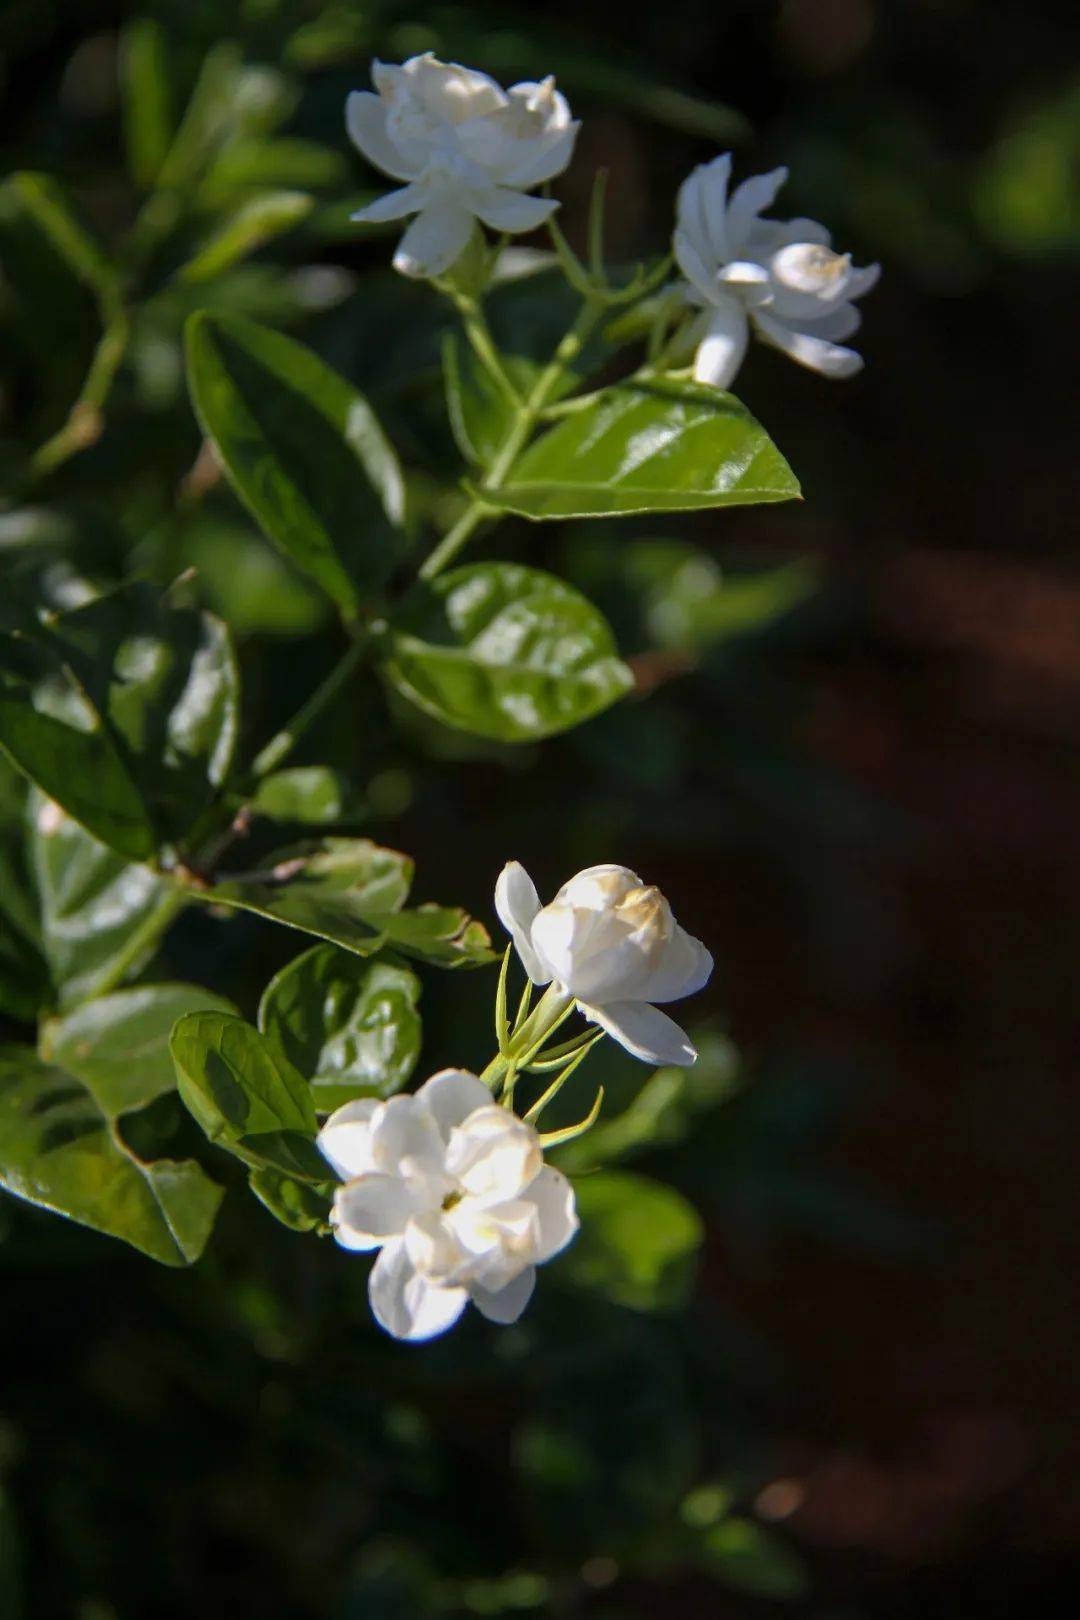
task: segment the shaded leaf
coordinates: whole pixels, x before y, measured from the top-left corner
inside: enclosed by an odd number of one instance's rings
[[[255,813],[277,821],[293,821],[312,824],[327,824],[341,819],[348,811],[352,795],[348,781],[341,772],[322,766],[285,768],[262,779],[251,802]]]
[[[614,1302],[641,1310],[665,1310],[684,1303],[692,1282],[695,1256],[704,1236],[703,1222],[689,1203],[672,1188],[639,1175],[622,1171],[603,1171],[580,1179],[575,1188],[582,1229],[561,1267],[581,1287],[597,1292]]]
[[[193,1161],[142,1163],[126,1146],[104,1116],[86,1087],[64,1070],[41,1061],[31,1048],[0,1048],[0,1184],[15,1196],[126,1242],[165,1265],[182,1266],[194,1262],[204,1249],[223,1193]]]
[[[124,134],[129,172],[138,186],[149,187],[158,174],[173,137],[172,99],[168,71],[168,44],[161,26],[150,17],[134,18],[123,31],[120,64],[123,89]]]
[[[799,495],[798,481],[764,430],[734,397],[698,383],[661,380],[619,384],[604,390],[590,405],[565,417],[525,451],[515,465],[513,476],[496,492],[484,491],[484,500],[535,520],[698,509],[786,500]]]
[[[473,350],[456,331],[450,331],[443,338],[443,367],[448,413],[455,439],[463,456],[475,465],[487,467],[497,456],[514,422],[515,414],[513,403],[479,361]],[[523,356],[511,354],[502,356],[509,378],[520,394],[524,395],[540,376],[542,365]]]
[[[403,1088],[415,1068],[421,1043],[421,1021],[416,1009],[421,987],[417,976],[405,967],[385,960],[364,961],[328,944],[311,949],[286,966],[268,986],[259,1008],[259,1027],[271,1046],[285,1056],[310,1082],[317,1111],[327,1113],[358,1096],[386,1097]]]
[[[726,1582],[739,1590],[764,1598],[794,1600],[806,1597],[811,1589],[809,1571],[794,1549],[772,1532],[750,1520],[732,1516],[707,1531],[701,1541],[707,1564]]]
[[[181,1098],[209,1139],[255,1168],[266,1166],[291,1177],[318,1184],[329,1179],[327,1167],[314,1145],[317,1123],[310,1087],[280,1052],[275,1052],[257,1031],[237,1016],[210,1011],[185,1014],[175,1025],[170,1042]]]
[[[35,1018],[40,1008],[52,999],[51,982],[43,950],[37,898],[25,828],[28,785],[20,773],[0,754],[0,1010],[29,1021]]]
[[[293,190],[280,190],[255,197],[242,204],[233,216],[218,228],[178,273],[183,281],[195,283],[212,279],[296,225],[311,212],[315,201],[307,193]]]
[[[275,1169],[264,1166],[250,1170],[249,1183],[252,1192],[276,1219],[294,1231],[329,1231],[330,1197],[311,1186],[284,1175]]]
[[[198,1010],[236,1011],[229,1002],[195,984],[169,983],[126,989],[85,1002],[66,1015],[45,1021],[39,1036],[39,1053],[45,1061],[60,1066],[83,1082],[103,1112],[111,1118],[140,1109],[175,1088],[176,1076],[168,1041],[175,1022],[186,1013]]]
[[[235,490],[272,540],[341,606],[350,611],[385,578],[401,553],[397,532],[403,516],[404,486],[396,456],[364,398],[305,346],[242,317],[194,315],[187,326],[188,377],[196,413]]]
[[[631,688],[634,677],[619,659],[612,632],[601,614],[574,588],[539,570],[503,563],[484,563],[458,568],[414,589],[392,623],[383,670],[397,691],[445,724],[503,742],[531,741],[577,726],[606,708]]]

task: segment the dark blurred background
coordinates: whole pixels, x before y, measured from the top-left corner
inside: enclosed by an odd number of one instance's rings
[[[791,165],[778,213],[809,213],[884,277],[864,306],[863,375],[835,385],[755,346],[736,386],[802,478],[806,503],[660,523],[508,534],[499,548],[548,560],[605,606],[639,674],[639,696],[576,735],[525,755],[417,733],[404,744],[358,699],[354,723],[374,761],[371,829],[415,853],[424,888],[490,917],[490,884],[505,858],[521,858],[545,891],[591,860],[622,860],[660,884],[721,965],[694,1015],[708,1034],[700,1106],[640,1163],[683,1189],[708,1228],[690,1301],[671,1312],[578,1297],[553,1273],[524,1324],[500,1337],[477,1323],[419,1352],[371,1334],[354,1262],[283,1231],[237,1194],[201,1267],[179,1276],[7,1202],[0,1210],[4,1288],[1,1566],[11,1569],[0,1613],[35,1620],[215,1620],[240,1613],[304,1620],[460,1614],[759,1616],[788,1611],[822,1620],[1075,1613],[1079,1450],[1076,1385],[1077,952],[1080,945],[1080,577],[1076,565],[1076,256],[1080,241],[1080,101],[1073,6],[984,0],[814,0],[397,7],[179,1],[158,6],[182,78],[223,37],[272,64],[299,27],[331,14],[342,48],[308,52],[291,129],[345,151],[340,108],[375,52],[393,61],[427,46],[509,79],[556,71],[585,127],[562,191],[568,234],[580,242],[592,168],[611,168],[610,251],[624,258],[663,250],[677,183],[724,140],[724,103],[746,116],[735,147],[740,174]],[[0,106],[6,165],[55,172],[106,236],[121,212],[116,35],[140,6],[5,0],[0,12]],[[386,246],[340,233],[318,258],[358,277],[350,296],[300,329],[374,395],[415,463],[449,453],[398,388],[425,295],[388,286]],[[250,1013],[259,987],[292,948],[269,929],[188,923],[170,944],[169,970],[222,986]],[[733,636],[697,623],[721,577],[809,558],[817,586],[760,634]],[[428,994],[425,1058],[486,1057],[487,979],[452,976]],[[321,647],[286,622],[259,667],[266,713],[284,712]],[[214,538],[144,540],[129,512],[124,531],[150,566],[213,565]],[[712,1564],[685,1550],[734,1504],[772,1551],[712,1536]],[[104,442],[78,499],[104,509],[125,451]],[[311,743],[313,761],[354,747],[339,722]],[[199,446],[189,421],[175,449],[177,482]]]

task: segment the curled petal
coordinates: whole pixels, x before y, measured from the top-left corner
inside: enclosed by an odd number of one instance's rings
[[[521,192],[501,186],[493,186],[485,190],[472,193],[470,197],[471,206],[479,219],[493,230],[518,233],[534,230],[560,206],[555,200],[525,196]]]
[[[339,1189],[334,1199],[333,1218],[335,1234],[345,1247],[358,1250],[377,1248],[390,1238],[402,1234],[411,1216],[417,1212],[418,1200],[406,1182],[398,1176],[372,1172],[358,1177]]]
[[[714,965],[712,955],[704,945],[677,924],[661,962],[641,987],[640,994],[642,1000],[652,1003],[665,1003],[691,995],[703,988],[711,976]]]
[[[469,1294],[474,1305],[489,1320],[500,1325],[508,1325],[519,1320],[534,1291],[536,1276],[535,1268],[529,1265],[504,1287],[494,1291],[475,1283],[469,1284]]]
[[[758,216],[773,203],[779,190],[787,180],[789,172],[786,167],[780,167],[768,173],[751,177],[744,181],[732,192],[727,209],[729,240],[733,258],[742,246],[750,229],[756,224]]]
[[[850,300],[862,297],[876,285],[881,276],[881,266],[877,262],[865,267],[852,269],[849,275],[846,292],[846,297]]]
[[[352,92],[346,99],[346,127],[349,138],[369,163],[396,179],[413,180],[419,171],[400,151],[388,134],[386,104],[379,95],[368,92]]]
[[[404,234],[393,260],[394,266],[400,273],[417,278],[429,278],[443,274],[464,251],[473,228],[473,217],[468,210],[452,199],[439,199],[427,204],[417,215]]]
[[[647,1003],[637,1001],[612,1002],[602,1007],[581,1005],[581,1011],[588,1020],[596,1023],[636,1058],[660,1066],[690,1066],[696,1061],[697,1052],[682,1029],[665,1014]]]
[[[500,172],[499,178],[505,183],[526,189],[552,179],[563,172],[570,163],[580,126],[579,121],[575,121],[536,142],[530,143],[532,149]]]
[[[798,331],[759,311],[755,311],[754,318],[757,329],[763,340],[780,350],[799,363],[826,376],[845,380],[859,372],[863,365],[862,357],[856,352],[809,333]]]
[[[397,221],[420,211],[429,202],[429,192],[420,185],[411,184],[384,195],[350,216],[351,222],[375,224]]]
[[[473,1112],[463,1124],[452,1131],[446,1151],[445,1165],[448,1175],[456,1179],[468,1197],[492,1202],[513,1199],[536,1177],[542,1162],[540,1145],[535,1131],[507,1109],[490,1104]]]
[[[540,901],[534,883],[519,862],[509,862],[503,869],[497,881],[495,892],[495,905],[497,914],[504,927],[510,935],[527,974],[535,985],[544,985],[550,982],[552,974],[534,948],[531,939],[532,924],[540,909]]]
[[[444,1139],[474,1111],[491,1103],[492,1095],[490,1089],[471,1072],[457,1069],[443,1069],[427,1080],[415,1093],[417,1102],[423,1105],[435,1120]]]
[[[537,1246],[534,1258],[540,1264],[551,1258],[570,1242],[580,1225],[576,1210],[574,1191],[566,1176],[552,1166],[545,1165],[522,1196],[536,1205],[539,1220]]]
[[[680,224],[675,231],[673,239],[673,249],[676,260],[685,277],[704,303],[713,304],[718,296],[718,286],[715,273],[697,240]]]
[[[397,1095],[381,1104],[371,1121],[370,1151],[373,1168],[392,1174],[399,1173],[403,1161],[407,1159],[417,1172],[427,1171],[435,1176],[441,1172],[444,1152],[444,1143],[437,1124],[428,1110],[411,1095]]]
[[[343,1181],[373,1170],[370,1135],[372,1118],[381,1105],[376,1099],[364,1098],[344,1105],[329,1116],[317,1138],[317,1147]]]
[[[395,1338],[415,1342],[431,1339],[455,1324],[469,1298],[465,1288],[442,1288],[431,1285],[418,1274],[409,1256],[403,1239],[395,1238],[383,1247],[372,1269],[369,1280],[369,1298],[373,1314],[380,1325]]]
[[[712,310],[695,358],[695,380],[723,389],[728,389],[734,381],[745,355],[749,334],[747,313],[736,297],[726,296]]]

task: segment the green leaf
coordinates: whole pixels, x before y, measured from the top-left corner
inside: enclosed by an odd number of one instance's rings
[[[44,1061],[60,1066],[84,1083],[103,1112],[111,1119],[135,1111],[174,1089],[177,1080],[168,1041],[175,1022],[186,1013],[201,1010],[236,1011],[229,1002],[196,984],[169,983],[122,990],[84,1003],[65,1015],[45,1021],[39,1036],[39,1053]]]
[[[421,1044],[421,1021],[416,1009],[421,987],[418,977],[405,967],[386,960],[364,961],[327,944],[305,952],[282,970],[268,986],[259,1008],[259,1027],[269,1044],[309,1079],[318,1112],[327,1113],[359,1096],[387,1097],[403,1088],[415,1068]]]
[[[452,570],[429,584],[418,585],[394,617],[383,669],[396,690],[445,724],[502,742],[532,741],[579,725],[611,705],[633,686],[633,675],[619,659],[612,632],[601,614],[576,589],[539,570],[503,563],[482,563]]]
[[[489,466],[498,454],[515,420],[514,404],[478,359],[473,349],[457,332],[450,331],[443,338],[443,366],[449,419],[459,449],[467,460],[481,467]],[[511,354],[500,356],[510,380],[521,396],[526,394],[542,371],[542,366],[526,357]]]
[[[282,137],[275,139],[238,140],[227,146],[218,156],[204,178],[199,190],[200,207],[212,209],[226,205],[245,192],[269,188],[290,190],[340,192],[348,184],[348,167],[341,152],[315,142],[295,137]]]
[[[615,1303],[649,1311],[671,1309],[685,1302],[692,1284],[695,1255],[704,1237],[703,1223],[694,1208],[674,1189],[640,1175],[622,1171],[604,1171],[582,1178],[575,1186],[581,1231],[561,1267],[581,1287],[597,1292]]]
[[[727,1584],[758,1597],[785,1600],[804,1599],[812,1588],[807,1566],[793,1549],[776,1535],[750,1520],[732,1516],[707,1531],[701,1540],[707,1563]]]
[[[604,390],[590,405],[570,414],[527,449],[516,464],[513,475],[497,492],[484,490],[483,500],[534,520],[574,517],[603,517],[646,512],[691,510],[786,500],[799,496],[798,482],[765,431],[734,397],[699,383],[661,380],[620,384]]]
[[[305,1080],[254,1028],[238,1017],[212,1011],[185,1014],[175,1026],[170,1043],[181,1098],[209,1139],[255,1168],[269,1167],[289,1177],[320,1184],[330,1179],[325,1161],[314,1146],[317,1122],[311,1091]]]
[[[278,236],[293,228],[311,212],[315,200],[306,193],[293,190],[280,190],[250,199],[206,241],[194,257],[183,266],[178,275],[184,282],[195,283],[213,279],[242,259],[257,251]]]
[[[277,821],[292,821],[318,825],[338,821],[349,812],[352,796],[349,782],[341,772],[322,766],[286,768],[266,777],[260,782],[252,803],[255,813]]]
[[[10,177],[6,184],[56,254],[67,266],[71,274],[105,302],[118,297],[117,273],[96,241],[74,216],[61,188],[50,176],[22,171]]]
[[[396,456],[364,398],[306,347],[245,318],[196,314],[187,325],[188,376],[196,413],[236,492],[272,540],[339,605],[350,612],[385,579],[400,555],[399,529],[404,509],[404,484]]]
[[[266,871],[225,882],[205,891],[192,891],[192,896],[209,904],[231,906],[248,911],[338,945],[361,956],[370,957],[389,944],[422,960],[446,967],[480,966],[493,959],[486,930],[459,908],[428,905],[402,910],[412,878],[412,863],[406,856],[362,839],[328,839],[278,852],[270,857]]]
[[[168,606],[152,587],[135,584],[96,599],[27,632],[0,638],[0,657],[10,654],[8,678],[0,688],[0,744],[21,770],[94,835],[122,854],[138,860],[151,854],[159,844],[181,838],[225,780],[235,743],[238,715],[238,676],[227,628],[212,615]]]
[[[813,559],[798,559],[773,568],[730,571],[702,549],[677,541],[647,541],[623,551],[627,581],[640,585],[645,594],[645,613],[650,632],[658,645],[680,651],[701,652],[766,629],[814,595],[821,573]]]
[[[300,1232],[319,1231],[323,1233],[329,1232],[330,1198],[327,1193],[282,1174],[277,1170],[264,1166],[250,1170],[249,1183],[252,1192],[276,1219],[291,1229]]]
[[[21,774],[0,754],[0,1010],[29,1022],[52,998],[51,982],[44,954],[37,897],[26,831],[26,804],[29,788]]]
[[[123,90],[124,132],[129,172],[138,186],[149,187],[157,176],[172,140],[173,130],[172,102],[168,71],[168,44],[161,26],[150,17],[135,18],[123,31],[120,61]]]
[[[36,793],[29,800],[30,848],[39,901],[42,948],[62,1007],[93,996],[100,984],[111,979],[122,961],[133,974],[154,954],[162,916],[178,906],[176,891],[145,866],[129,863],[93,838],[53,802]],[[138,949],[141,938],[147,941],[145,949]]]
[[[134,1156],[100,1110],[87,1088],[62,1069],[43,1062],[30,1048],[0,1048],[0,1185],[15,1196],[126,1242],[165,1265],[190,1265],[204,1249],[223,1193],[193,1161],[144,1163]]]

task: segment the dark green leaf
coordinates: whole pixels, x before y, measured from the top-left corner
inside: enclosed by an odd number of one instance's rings
[[[313,766],[283,769],[264,778],[259,785],[251,805],[257,814],[279,821],[293,821],[317,825],[335,822],[347,815],[352,797],[347,779],[339,772],[327,767]]]
[[[136,859],[151,855],[158,843],[174,841],[187,831],[226,777],[234,748],[238,714],[238,676],[227,630],[213,615],[168,606],[152,587],[136,585],[102,596],[27,633],[5,638],[12,659],[0,703],[0,745],[31,779],[92,833],[120,853]]]
[[[459,448],[466,459],[485,468],[494,460],[514,423],[515,413],[512,402],[481,363],[473,350],[457,332],[447,332],[443,341],[443,366],[449,418]],[[522,396],[534,384],[542,369],[540,364],[517,354],[502,357],[511,382]]]
[[[129,863],[97,841],[51,801],[35,793],[30,798],[30,845],[39,900],[42,946],[62,1007],[94,995],[99,984],[110,978],[121,960],[132,974],[144,965],[155,950],[161,916],[177,906],[177,892],[145,866]],[[148,943],[140,951],[138,943],[144,936]]]
[[[100,247],[74,216],[60,187],[47,175],[23,172],[13,175],[6,183],[57,255],[68,267],[72,275],[103,300],[108,301],[117,295],[117,274]]]
[[[420,1051],[421,1021],[416,1009],[421,987],[417,976],[408,969],[387,960],[364,961],[327,944],[306,952],[281,971],[266,989],[259,1011],[259,1027],[271,1046],[282,1053],[310,1082],[318,1112],[326,1113],[359,1096],[387,1097],[403,1087],[414,1070]]]
[[[750,1520],[733,1516],[707,1531],[702,1542],[708,1565],[727,1583],[742,1591],[764,1598],[793,1600],[806,1597],[812,1587],[806,1565],[794,1550],[775,1534]]]
[[[171,983],[126,989],[85,1002],[64,1016],[47,1020],[40,1031],[39,1052],[44,1061],[61,1066],[84,1083],[105,1115],[114,1118],[139,1109],[175,1088],[176,1076],[168,1041],[175,1022],[186,1013],[201,1010],[236,1011],[229,1002],[195,984]]]
[[[694,1258],[704,1236],[700,1216],[675,1189],[639,1175],[621,1171],[603,1171],[582,1178],[575,1187],[582,1230],[563,1261],[563,1268],[581,1287],[596,1291],[612,1301],[641,1310],[664,1310],[684,1303],[692,1282]]]
[[[29,1021],[51,1000],[51,982],[43,950],[38,904],[26,832],[26,804],[28,789],[25,779],[0,754],[0,1010]]]
[[[249,1184],[253,1193],[277,1219],[292,1230],[303,1232],[316,1231],[329,1232],[330,1199],[327,1193],[285,1175],[274,1169],[265,1166],[249,1171]]]
[[[149,187],[156,177],[171,143],[173,132],[172,102],[168,71],[168,45],[161,26],[150,17],[135,18],[124,30],[120,57],[124,96],[124,130],[129,172],[138,186]]]
[[[504,742],[531,741],[577,726],[609,706],[633,686],[632,674],[619,659],[611,630],[598,610],[572,587],[539,570],[503,563],[484,563],[458,568],[414,590],[394,620],[383,670],[396,689],[430,714],[453,727]]]
[[[340,605],[350,611],[384,579],[401,553],[397,531],[403,515],[403,482],[397,459],[365,399],[303,345],[240,317],[194,315],[187,327],[188,378],[197,415],[235,489],[271,539]]]
[[[14,1195],[128,1243],[167,1266],[184,1266],[199,1258],[207,1240],[223,1193],[192,1161],[143,1163],[129,1151],[86,1088],[66,1071],[42,1062],[31,1049],[11,1047],[0,1050],[0,1184]]]
[[[604,390],[590,405],[569,415],[528,448],[516,464],[512,478],[496,492],[485,492],[485,500],[535,520],[698,509],[786,500],[799,495],[798,481],[764,430],[733,396],[689,381],[659,380],[620,384]]]
[[[267,1166],[287,1176],[318,1184],[329,1179],[326,1165],[314,1145],[317,1123],[311,1091],[304,1078],[243,1019],[223,1013],[200,1012],[184,1015],[175,1026],[170,1043],[182,1099],[209,1139],[256,1168]]]

